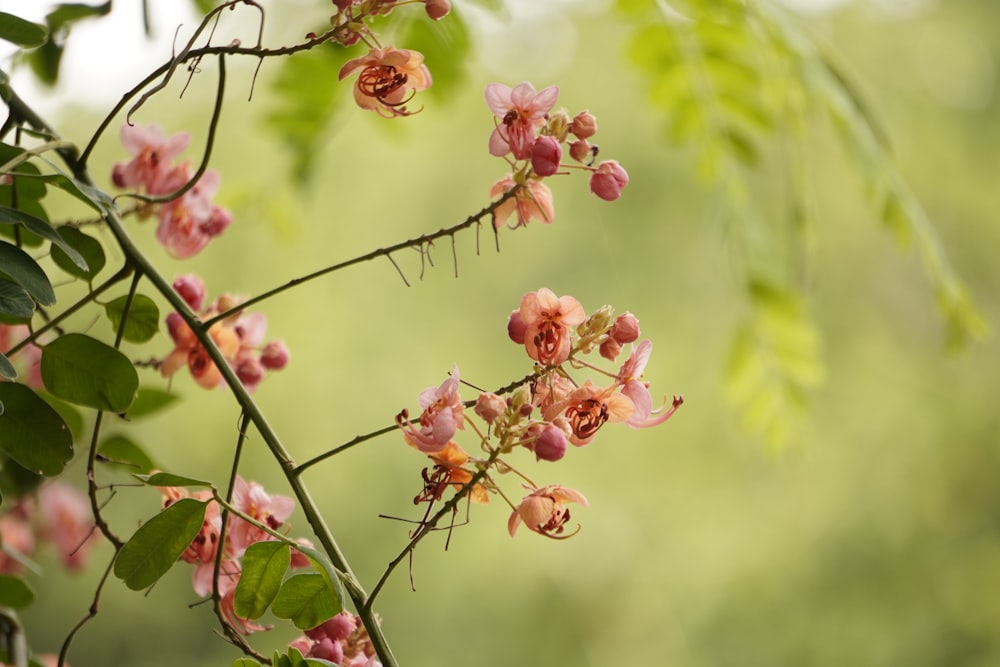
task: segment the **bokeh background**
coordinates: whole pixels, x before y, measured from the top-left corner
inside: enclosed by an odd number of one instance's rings
[[[526,356],[505,335],[506,318],[524,293],[544,286],[577,297],[590,312],[605,303],[636,314],[655,351],[646,372],[654,394],[684,394],[685,406],[669,424],[643,432],[607,425],[595,443],[554,464],[522,463],[538,483],[560,483],[584,491],[592,506],[573,512],[584,528],[568,542],[551,542],[528,532],[508,537],[503,503],[472,507],[468,524],[424,541],[413,556],[412,587],[404,567],[391,579],[377,606],[401,664],[418,667],[452,665],[898,666],[983,666],[1000,664],[1000,416],[1000,354],[991,338],[946,355],[943,325],[917,259],[880,226],[857,169],[821,116],[809,130],[808,167],[819,215],[814,235],[810,310],[821,331],[826,381],[810,395],[804,431],[779,452],[745,429],[725,396],[726,360],[732,335],[749,308],[716,193],[695,178],[691,153],[664,140],[662,112],[647,104],[645,81],[624,53],[630,28],[602,2],[517,3],[498,21],[456,2],[475,28],[467,84],[448,101],[425,96],[422,114],[391,122],[348,108],[325,134],[307,187],[290,181],[290,152],[267,129],[273,67],[266,62],[248,103],[254,63],[234,64],[213,166],[224,175],[219,201],[234,211],[233,227],[195,259],[176,263],[155,247],[152,223],[132,223],[134,234],[171,276],[196,271],[211,293],[254,294],[318,268],[460,221],[486,204],[488,188],[507,168],[485,150],[493,121],[480,92],[488,81],[561,86],[560,105],[597,115],[602,155],[624,163],[632,179],[621,200],[610,205],[591,196],[581,174],[554,180],[556,221],[501,233],[499,254],[489,230],[465,233],[434,248],[423,274],[417,253],[397,255],[409,288],[385,259],[336,273],[262,304],[271,329],[293,351],[290,367],[266,380],[255,396],[294,456],[301,461],[384,425],[458,363],[464,379],[485,387],[499,387],[529,371]],[[883,2],[789,3],[789,16],[839,57],[891,132],[897,164],[935,225],[944,247],[990,323],[998,323],[1000,104],[997,97],[1000,5],[980,0]],[[305,478],[362,581],[369,587],[405,542],[409,525],[379,515],[416,518],[422,458],[393,434],[362,445],[312,470]],[[214,634],[209,605],[196,606],[188,566],[179,565],[146,596],[110,581],[100,593],[99,613],[77,636],[69,660],[75,665],[228,665],[239,654]],[[161,415],[126,426],[162,468],[181,474],[226,479],[239,415],[223,391],[205,392],[179,375],[170,389],[184,399]],[[49,103],[54,124],[82,142],[136,76],[92,52],[97,42],[83,32],[66,56],[70,72]],[[46,575],[32,580],[40,601],[24,615],[35,650],[55,650],[86,612],[110,550],[101,546],[87,575],[68,575],[43,554]],[[181,100],[173,88],[146,104],[134,120],[192,132],[191,159],[204,136],[215,81],[207,66]],[[107,510],[123,535],[157,510],[156,493],[122,486]],[[270,5],[266,27],[275,40],[303,34],[303,15],[323,20],[323,2]],[[260,438],[252,437],[242,473],[277,493],[288,493]],[[126,158],[112,131],[91,161],[106,186],[113,162]],[[267,654],[297,634],[281,625],[251,640]],[[128,47],[156,64],[170,53],[159,41]],[[167,354],[170,340],[163,334],[135,358]],[[781,186],[760,174],[760,198]],[[176,16],[154,26],[168,42]],[[140,25],[118,23],[125,45]],[[155,372],[145,372],[146,384],[165,387]],[[308,529],[296,513],[292,532]]]

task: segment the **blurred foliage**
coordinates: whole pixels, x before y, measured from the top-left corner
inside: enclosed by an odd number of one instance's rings
[[[981,316],[969,299],[999,290],[996,179],[1000,146],[997,99],[1000,5],[964,0],[947,3],[853,3],[828,15],[797,16],[769,3],[619,0],[618,15],[579,13],[573,67],[558,74],[566,106],[589,105],[601,121],[602,153],[623,161],[633,180],[614,208],[570,196],[570,185],[556,184],[557,221],[502,237],[502,253],[493,254],[490,235],[457,240],[458,281],[451,277],[449,248],[434,249],[438,263],[407,291],[389,266],[363,267],[268,303],[272,326],[290,339],[294,363],[257,396],[302,460],[385,424],[458,361],[465,376],[488,387],[503,384],[520,357],[501,329],[521,293],[545,285],[578,296],[589,310],[605,302],[637,313],[657,352],[647,372],[657,391],[685,393],[685,408],[663,431],[632,433],[572,453],[559,468],[560,481],[585,490],[592,506],[575,514],[585,529],[567,545],[505,536],[503,507],[472,508],[471,524],[416,551],[411,582],[399,575],[378,603],[397,654],[409,665],[539,663],[566,664],[987,666],[1000,661],[998,578],[1000,498],[994,478],[1000,459],[995,402],[1000,361],[995,344],[966,346],[956,358],[938,355],[939,320],[929,315],[926,281],[945,315],[947,342],[979,336],[1000,311],[988,301]],[[336,74],[348,53],[315,51],[288,59],[266,82],[269,95],[221,130],[216,160],[238,220],[217,250],[192,267],[220,288],[257,292],[303,272],[460,219],[481,206],[498,168],[484,154],[491,121],[477,91],[504,64],[476,62],[476,7],[493,3],[455,3],[468,25],[421,38],[430,64],[436,39],[467,48],[468,62],[434,65],[435,84],[463,95],[422,96],[426,112],[388,128],[356,112]],[[145,600],[108,586],[98,616],[75,641],[70,664],[230,665],[235,652],[212,634],[209,610],[194,606],[187,573],[171,571]],[[409,516],[422,460],[392,436],[352,450],[309,480],[363,577],[370,582],[399,547],[409,526],[376,515]],[[108,454],[150,459],[177,472],[225,475],[237,419],[224,399],[187,384],[169,388],[185,399],[129,429],[130,442],[111,441]],[[50,569],[32,582],[39,600],[23,613],[38,649],[54,650],[92,602],[95,583]],[[108,511],[121,526],[136,526],[154,512],[160,499],[123,487]],[[192,94],[180,102],[157,98],[155,111],[178,128],[198,125],[199,99]],[[773,443],[807,444],[770,459],[745,440],[740,420]],[[36,482],[8,463],[0,475],[6,489]],[[870,221],[884,225],[904,250],[902,258],[870,231]],[[85,137],[97,120],[76,112],[63,126]],[[106,140],[94,164],[122,159],[121,148]],[[938,233],[970,283],[960,283],[941,249]],[[0,185],[0,202],[41,200]],[[272,464],[252,454],[246,466],[263,479]],[[280,628],[253,641],[279,644],[295,635]],[[313,186],[304,190],[285,182],[286,171]],[[738,421],[722,406],[728,398],[742,409]],[[415,261],[401,268],[411,279],[424,268]]]

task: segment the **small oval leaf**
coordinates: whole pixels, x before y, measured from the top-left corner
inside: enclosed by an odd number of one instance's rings
[[[52,286],[45,273],[33,258],[15,245],[5,242],[0,242],[0,270],[27,291],[38,304],[50,306],[56,304],[56,297]]]
[[[114,412],[125,412],[134,400],[138,387],[138,375],[130,360],[118,350],[86,335],[69,332],[44,346],[40,367],[42,378],[47,390],[57,397],[72,403]]]
[[[114,574],[133,590],[142,590],[153,584],[168,571],[198,534],[203,523],[207,505],[207,501],[199,501],[192,498],[182,498],[142,525],[120,550],[114,562]]]
[[[22,287],[11,281],[0,278],[0,314],[11,316],[17,318],[30,318],[34,313],[35,303],[28,292]]]
[[[112,435],[102,442],[98,450],[106,463],[113,466],[125,468],[132,472],[147,473],[155,467],[153,462],[146,452],[130,439],[121,435]]]
[[[303,630],[310,629],[331,618],[341,610],[334,593],[328,585],[325,577],[318,573],[295,574],[285,581],[272,605],[272,612],[279,618],[291,620],[296,627]]]
[[[69,274],[87,281],[91,280],[102,270],[106,263],[106,257],[102,246],[99,241],[74,227],[64,226],[58,228],[57,232],[67,245],[76,250],[84,259],[87,266],[83,268],[79,267],[60,246],[53,246],[52,253],[52,258],[55,264]]]
[[[146,475],[138,474],[133,476],[146,484],[153,486],[181,486],[185,487],[192,486],[210,488],[212,487],[212,483],[208,481],[182,476],[164,472],[160,472],[150,475]]]
[[[133,342],[141,343],[149,340],[158,332],[159,310],[153,299],[141,294],[135,294],[130,304],[123,334],[124,339]],[[116,332],[121,325],[125,308],[128,303],[128,296],[124,295],[108,303],[105,307],[106,314]]]
[[[10,382],[0,382],[0,402],[5,407],[0,418],[0,449],[26,469],[40,475],[52,476],[60,473],[73,455],[73,437],[63,418],[44,400],[26,385]]]
[[[130,421],[153,414],[164,409],[178,400],[178,396],[160,389],[148,387],[144,387],[139,389],[138,393],[135,400],[128,410],[127,417]]]
[[[289,546],[282,542],[271,540],[254,543],[247,548],[242,560],[242,572],[234,596],[234,611],[238,617],[246,619],[256,619],[262,616],[278,594],[283,578],[289,567],[291,558]]]
[[[5,206],[0,206],[0,224],[21,224],[30,232],[49,241],[64,251],[74,264],[83,270],[87,270],[87,264],[83,257],[74,249],[68,245],[49,223],[42,219],[17,209]]]
[[[30,605],[34,599],[34,593],[24,580],[19,577],[8,575],[0,575],[0,606],[9,607],[15,609],[22,609]]]

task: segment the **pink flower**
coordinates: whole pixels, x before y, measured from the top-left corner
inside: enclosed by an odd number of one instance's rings
[[[493,156],[502,157],[510,153],[518,160],[529,159],[538,129],[544,124],[546,116],[555,103],[559,92],[557,87],[551,86],[537,92],[529,82],[522,82],[513,89],[500,83],[487,84],[485,91],[486,103],[500,121],[491,134],[489,141],[489,151]]]
[[[629,180],[627,173],[616,160],[608,160],[600,163],[591,176],[590,185],[591,191],[600,198],[607,201],[613,201],[618,199],[623,188],[628,184]]]
[[[451,6],[449,0],[424,0],[426,14],[433,20],[439,20],[445,16],[450,12]]]
[[[629,397],[621,393],[614,392],[615,386],[604,388],[597,387],[588,379],[583,385],[573,390],[561,400],[554,402],[543,411],[543,419],[550,421],[561,415],[569,422],[571,431],[570,442],[578,447],[588,444],[593,440],[601,426],[607,422],[622,422],[628,420],[636,409]]]
[[[576,502],[586,507],[589,503],[582,493],[573,489],[559,485],[549,485],[533,491],[530,495],[526,496],[512,513],[508,521],[508,533],[513,537],[522,522],[532,531],[553,538],[565,538],[573,535],[576,531],[567,535],[561,535],[565,524],[570,520],[570,511],[565,507],[565,503]]]
[[[552,192],[541,180],[529,179],[513,197],[507,200],[495,209],[493,221],[497,229],[516,213],[517,221],[513,228],[525,226],[533,219],[537,219],[543,223],[551,223],[554,219],[554,210]],[[490,191],[490,196],[496,198],[509,191],[516,185],[512,176],[508,175],[501,179],[493,185]]]
[[[562,459],[567,449],[567,432],[562,426],[568,427],[566,420],[558,417],[553,423],[536,424],[529,428],[526,439],[524,443],[527,448],[535,453],[537,460],[556,461]]]
[[[25,384],[33,388],[42,388],[43,384],[40,372],[40,363],[43,349],[32,343],[20,348],[14,357],[10,359],[18,370],[26,376],[20,379]],[[31,331],[27,325],[0,324],[0,353],[7,355],[12,348],[31,335]]]
[[[207,170],[195,185],[181,196],[161,206],[158,211],[159,223],[156,232],[157,238],[172,256],[183,259],[193,256],[202,250],[212,238],[222,233],[232,221],[229,211],[214,204],[211,200],[219,187],[220,179],[218,172]],[[158,186],[158,191],[152,193],[166,195],[177,191],[194,175],[186,163],[175,168]]]
[[[188,274],[175,279],[172,285],[174,289],[184,300],[192,310],[197,311],[201,309],[204,303],[206,292],[204,283],[198,275]]]
[[[562,155],[562,148],[560,143],[553,136],[543,135],[536,139],[532,148],[531,159],[533,172],[538,176],[550,176],[556,173],[560,166]]]
[[[621,386],[621,394],[628,397],[634,405],[634,411],[625,422],[632,428],[645,428],[662,424],[674,414],[683,401],[683,397],[675,397],[669,410],[665,405],[656,411],[652,411],[652,397],[648,389],[648,383],[642,382],[643,373],[651,354],[652,342],[648,340],[643,340],[633,349],[632,353],[622,366],[616,377],[616,384]]]
[[[166,319],[168,332],[174,342],[175,347],[160,365],[161,376],[170,377],[186,364],[197,383],[201,386],[210,389],[218,386],[224,380],[221,373],[179,313],[170,313]],[[233,358],[240,349],[240,339],[237,333],[223,322],[217,322],[210,327],[209,334],[225,358]]]
[[[258,482],[246,482],[242,477],[237,476],[233,489],[232,505],[238,510],[274,530],[279,529],[289,517],[294,509],[294,500],[286,496],[268,494]],[[261,529],[239,518],[233,518],[230,534],[234,550],[234,555],[240,556],[252,543],[274,539]]]
[[[0,555],[0,573],[4,574],[19,575],[23,569],[22,563],[16,556],[25,557],[30,556],[35,547],[35,534],[21,507],[16,507],[14,510],[0,516],[0,544],[4,545]]]
[[[519,313],[524,326],[524,343],[528,356],[544,365],[557,365],[567,361],[571,351],[571,336],[574,328],[586,319],[586,314],[579,302],[571,296],[557,297],[550,289],[542,288],[535,292],[526,293],[522,298]]]
[[[473,412],[489,424],[493,424],[507,410],[507,403],[503,398],[492,392],[483,392],[477,398]]]
[[[416,92],[429,88],[432,82],[430,72],[423,63],[424,57],[419,52],[391,47],[371,48],[367,55],[350,60],[342,66],[338,76],[340,81],[360,70],[359,76],[353,90],[355,102],[363,109],[374,111],[385,117],[405,116],[412,113],[405,106]]]
[[[438,453],[447,446],[457,429],[464,429],[464,407],[458,394],[459,378],[459,371],[456,365],[451,375],[438,388],[430,387],[421,392],[418,400],[422,410],[418,429],[411,423],[407,423],[407,410],[402,411],[396,418],[397,424],[403,432],[405,441],[424,453]]]
[[[121,128],[120,135],[123,146],[135,157],[127,163],[119,163],[114,166],[112,177],[114,184],[119,188],[132,187],[153,192],[158,184],[167,174],[170,168],[170,161],[181,153],[187,146],[190,140],[190,134],[183,132],[165,138],[162,128],[157,123],[144,128],[126,124]]]
[[[266,344],[262,350],[260,356],[260,362],[263,367],[269,370],[280,370],[286,367],[289,362],[290,354],[286,345],[280,341],[273,341]]]
[[[76,571],[82,568],[90,549],[99,536],[94,526],[89,500],[83,493],[64,483],[54,480],[42,486],[39,492],[38,505],[44,534],[52,540],[64,564],[68,569]]]
[[[572,120],[569,129],[569,131],[582,140],[588,139],[596,133],[597,129],[597,122],[595,117],[586,110],[577,114]]]

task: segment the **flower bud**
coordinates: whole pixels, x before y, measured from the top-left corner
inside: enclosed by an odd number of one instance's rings
[[[595,134],[597,130],[597,125],[596,118],[586,110],[577,114],[573,119],[570,125],[570,131],[581,140],[587,139]]]
[[[489,424],[493,424],[505,411],[507,406],[505,400],[496,394],[489,392],[485,392],[478,395],[474,408],[474,412],[481,418]]]
[[[344,657],[344,653],[342,644],[327,637],[323,637],[310,651],[310,657],[329,661],[335,664],[340,664]]]
[[[215,236],[220,234],[229,226],[232,221],[232,215],[228,209],[219,206],[215,206],[206,225],[203,228],[206,234],[210,236]]]
[[[609,337],[599,345],[599,352],[602,357],[612,362],[616,360],[622,349],[622,346],[613,338]]]
[[[321,626],[324,630],[326,635],[332,639],[337,640],[346,640],[357,628],[357,624],[353,615],[348,612],[343,612],[334,616],[325,622]]]
[[[600,198],[606,201],[613,201],[618,199],[622,188],[628,184],[628,174],[615,159],[599,163],[597,170],[591,175],[590,186],[591,191]]]
[[[449,0],[424,0],[425,4],[425,11],[430,18],[434,20],[438,20],[444,17],[450,12],[451,6]]]
[[[264,368],[258,359],[250,355],[240,357],[235,365],[235,372],[238,378],[241,382],[248,390],[252,390],[262,381],[265,372]]]
[[[524,344],[526,328],[527,328],[523,321],[519,310],[515,309],[510,315],[507,327],[508,335],[512,341],[518,344]]]
[[[616,317],[610,333],[611,337],[620,344],[625,344],[636,341],[640,334],[639,321],[631,312],[626,312]]]
[[[173,286],[174,290],[180,295],[192,310],[197,311],[201,310],[203,305],[206,291],[203,281],[197,276],[193,274],[188,274],[174,279]]]
[[[565,433],[559,428],[551,424],[549,424],[540,432],[530,447],[534,452],[538,460],[556,461],[562,458],[565,454],[567,447],[567,438]]]
[[[263,367],[269,370],[281,370],[287,366],[290,356],[288,349],[283,342],[278,341],[274,341],[266,344],[261,353],[260,362]]]
[[[550,176],[556,173],[559,168],[562,156],[562,149],[561,145],[554,137],[546,135],[541,135],[535,141],[532,148],[531,160],[534,173],[539,176]]]
[[[580,140],[569,143],[570,151],[570,155],[575,161],[582,162],[589,160],[593,156],[595,147],[591,145],[588,141],[581,139]]]

